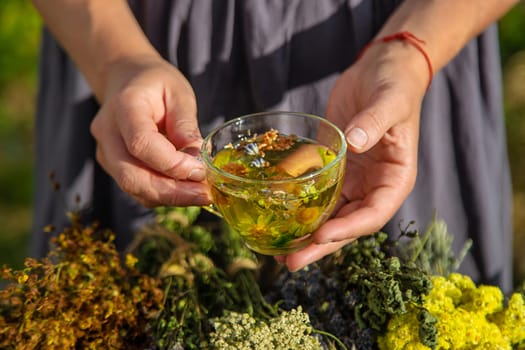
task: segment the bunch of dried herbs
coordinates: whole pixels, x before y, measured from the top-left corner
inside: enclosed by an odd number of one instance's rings
[[[71,226],[51,240],[54,247],[47,257],[40,260],[27,258],[24,269],[17,271],[4,267],[2,271],[2,279],[12,282],[0,292],[0,349],[146,349],[154,343],[151,334],[150,323],[160,309],[162,294],[155,279],[140,273],[134,266],[136,258],[131,255],[126,255],[124,264],[113,243],[114,236],[111,232],[99,229],[95,226],[83,227],[75,218]]]
[[[280,314],[278,308],[268,303],[262,295],[257,279],[259,264],[255,255],[247,249],[238,235],[222,226],[208,228],[193,223],[199,213],[199,208],[158,208],[157,213],[157,225],[145,227],[129,249],[139,258],[139,268],[157,277],[164,289],[163,310],[152,324],[159,349],[201,349],[209,347],[209,334],[213,331],[211,319],[222,316],[225,311],[232,312],[245,313],[260,320],[268,320]]]
[[[410,230],[410,225],[400,229],[399,237],[391,241],[384,232],[361,238],[337,252],[297,272],[290,272],[274,263],[274,259],[256,255],[247,248],[240,237],[227,226],[216,221],[206,224],[198,223],[200,208],[165,208],[157,208],[157,223],[143,228],[123,257],[116,252],[111,232],[92,226],[86,227],[73,220],[72,226],[52,240],[55,248],[44,260],[27,259],[25,268],[19,271],[3,268],[2,277],[13,282],[0,292],[0,349],[31,348],[62,349],[91,348],[177,350],[190,349],[279,348],[302,349],[378,349],[378,339],[396,341],[398,335],[390,332],[389,323],[411,316],[412,342],[424,349],[438,348],[444,342],[440,326],[444,321],[427,305],[437,276],[452,276],[468,246],[456,257],[452,254],[451,237],[443,223],[433,220],[424,234]],[[508,315],[502,313],[500,324],[516,318],[515,313],[525,318],[521,306]],[[514,332],[515,343],[522,343],[521,334]]]
[[[433,287],[431,276],[435,274],[448,274],[457,268],[470,242],[465,247],[458,257],[454,256],[451,245],[452,238],[443,222],[434,219],[423,233],[411,230],[412,222],[405,227],[400,227],[399,236],[392,240],[384,233],[380,232],[359,239],[328,257],[297,272],[283,271],[276,279],[273,288],[267,295],[268,300],[274,302],[280,301],[283,308],[289,310],[301,305],[309,315],[313,326],[335,335],[350,349],[377,349],[377,338],[386,331],[388,321],[394,316],[405,314],[409,308],[421,307],[425,296],[429,294]],[[430,322],[432,316],[422,310],[419,333],[424,345],[431,346],[436,343],[436,334],[435,323]]]

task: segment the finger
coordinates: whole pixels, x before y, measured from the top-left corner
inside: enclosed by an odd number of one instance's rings
[[[153,208],[159,206],[200,206],[209,205],[211,201],[206,193],[205,185],[198,183],[191,182],[159,177],[150,179],[148,187],[140,187],[147,191],[140,191],[140,188],[134,193],[127,192],[139,203],[148,208]],[[194,186],[203,186],[200,190]]]
[[[106,141],[103,145],[99,144],[97,148],[97,160],[108,174],[116,181],[118,185],[123,191],[128,193],[145,206],[150,207],[161,205],[173,205],[178,206],[199,205],[206,205],[211,202],[209,190],[205,184],[188,181],[178,181],[151,170],[128,154],[125,146],[121,139],[117,138],[105,137]]]
[[[390,96],[386,97],[381,96],[374,101],[369,108],[364,109],[352,117],[350,124],[346,126],[344,133],[349,147],[354,153],[364,153],[378,143],[381,138],[395,125],[399,123],[409,115],[408,110],[404,111],[405,104],[399,102],[403,99]],[[394,103],[396,100],[399,103]]]
[[[363,200],[357,200],[349,202],[338,211],[335,218],[329,220],[320,227],[315,233],[313,238],[314,242],[321,244],[331,242],[343,241],[349,239],[353,239],[376,232],[382,228],[395,213],[402,203],[408,190],[399,191],[395,188],[383,187],[375,190]],[[390,199],[386,202],[384,198]]]
[[[149,167],[160,173],[172,178],[180,180],[203,181],[205,177],[205,170],[202,163],[190,155],[184,152],[177,152],[173,143],[160,133],[152,115],[153,111],[147,101],[133,101],[133,105],[127,108],[116,108],[115,111],[118,126],[127,150],[129,154],[144,163]]]
[[[178,93],[166,96],[166,133],[169,140],[179,148],[198,150],[200,149],[202,142],[202,138],[197,121],[197,109],[195,96],[191,92],[191,87],[188,86],[187,92],[184,94]]]
[[[296,271],[312,263],[321,259],[325,256],[335,252],[340,249],[347,244],[351,243],[355,239],[348,239],[348,240],[325,244],[321,245],[312,243],[305,248],[299,251],[285,256],[279,257],[281,263],[286,264],[287,268],[291,271]]]

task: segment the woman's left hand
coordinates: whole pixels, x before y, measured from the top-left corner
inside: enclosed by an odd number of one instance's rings
[[[337,203],[334,216],[318,229],[313,236],[313,242],[302,251],[276,258],[293,271],[332,253],[361,236],[370,234],[380,230],[395,213],[409,194],[415,183],[417,168],[417,154],[421,103],[428,84],[428,67],[420,52],[405,43],[399,41],[386,44],[379,43],[370,47],[362,58],[344,72],[335,84],[327,108],[326,117],[344,130],[349,148],[344,182],[341,195]]]

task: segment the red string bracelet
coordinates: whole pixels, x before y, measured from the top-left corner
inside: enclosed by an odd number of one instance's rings
[[[398,40],[406,42],[410,44],[420,51],[424,57],[427,63],[429,71],[429,80],[427,90],[429,89],[433,78],[433,67],[430,58],[425,50],[421,45],[426,43],[420,39],[410,32],[406,31],[402,32],[398,32],[370,42],[362,48],[357,57],[357,60],[361,58],[365,51],[373,44],[378,42],[382,42],[386,43],[391,41]]]

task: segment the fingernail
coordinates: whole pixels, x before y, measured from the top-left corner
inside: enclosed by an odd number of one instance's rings
[[[365,146],[368,140],[368,137],[366,133],[363,129],[356,127],[347,132],[346,135],[346,139],[349,144],[356,148],[361,148]]]
[[[197,205],[202,206],[206,206],[210,204],[212,199],[209,197],[207,193],[197,192],[196,192],[193,197],[194,201],[195,200],[194,204]]]
[[[336,240],[328,239],[326,240],[322,241],[318,241],[314,243],[318,245],[323,245],[337,242]]]
[[[206,173],[204,169],[200,168],[195,168],[191,170],[188,176],[188,179],[192,181],[199,182],[203,181],[205,179]]]
[[[194,157],[198,157],[200,153],[200,152],[199,148],[195,147],[186,147],[179,150],[179,151],[190,155]]]

